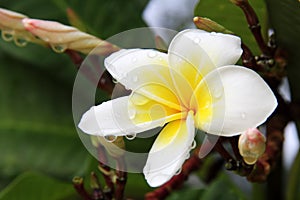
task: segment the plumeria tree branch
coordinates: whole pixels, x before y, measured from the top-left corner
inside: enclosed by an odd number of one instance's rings
[[[242,9],[244,13],[250,29],[253,34],[258,45],[262,52],[265,56],[271,56],[272,54],[271,50],[270,49],[267,45],[263,38],[261,31],[261,26],[260,26],[258,18],[254,10],[247,0],[231,0],[234,4],[238,6]]]

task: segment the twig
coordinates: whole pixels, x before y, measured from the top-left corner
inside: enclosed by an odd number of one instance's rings
[[[84,187],[84,183],[83,178],[79,177],[74,177],[73,180],[73,185],[78,194],[85,200],[93,200],[85,189]]]
[[[116,174],[116,184],[115,199],[118,200],[122,200],[124,197],[124,193],[125,187],[127,180],[127,176],[126,167],[124,159],[124,157],[121,157],[116,159],[117,163]]]
[[[93,190],[92,195],[92,199],[95,200],[103,200],[105,199],[104,196],[99,180],[96,174],[94,173],[96,172],[91,172],[90,181],[91,179],[91,187]]]
[[[104,191],[103,191],[106,197],[107,195],[108,199],[110,199],[112,198],[114,191],[114,184],[112,180],[112,176],[114,172],[112,171],[110,167],[104,164],[105,163],[107,163],[107,159],[104,147],[101,145],[100,144],[97,148],[99,164],[99,169],[101,172],[104,178],[106,185],[106,187]]]
[[[265,56],[270,57],[272,56],[270,48],[267,45],[262,36],[261,29],[258,18],[254,10],[247,0],[235,0],[231,2],[233,2],[242,9],[244,13],[250,29],[260,49]]]

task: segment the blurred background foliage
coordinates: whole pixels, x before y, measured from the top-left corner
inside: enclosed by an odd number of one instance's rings
[[[0,190],[0,199],[6,200],[21,199],[31,200],[40,199],[46,200],[63,199],[79,199],[74,189],[73,191],[71,180],[75,175],[88,176],[91,170],[96,170],[97,162],[85,149],[78,136],[73,122],[71,103],[73,81],[76,75],[76,69],[67,55],[55,53],[50,49],[31,44],[23,48],[18,47],[12,43],[8,43],[0,39]],[[8,0],[0,0],[0,7],[23,13],[33,18],[53,20],[69,25],[65,9],[70,8],[79,16],[83,23],[82,29],[103,39],[129,29],[146,26],[141,16],[148,0],[133,0],[129,1],[115,0],[89,0],[85,1],[75,0],[28,0],[24,1]],[[275,28],[277,43],[288,52],[289,57],[288,74],[294,99],[300,101],[300,68],[298,60],[300,56],[300,3],[296,0],[251,0],[250,2],[258,13],[262,25],[266,34],[267,26]],[[258,55],[258,50],[251,35],[241,10],[226,0],[203,0],[195,7],[195,15],[211,18],[242,37],[245,43]],[[187,186],[171,195],[168,200],[183,199],[264,199],[264,194],[255,191],[252,196],[244,194],[240,188],[233,184],[226,174],[222,174],[208,186],[201,189]],[[142,174],[129,174],[125,196],[137,199],[142,199],[144,194],[152,189],[146,184]],[[294,177],[286,179],[288,186],[288,199],[300,199],[300,183],[299,179],[300,169],[299,154],[292,170]],[[254,187],[259,191],[263,191],[264,185]]]

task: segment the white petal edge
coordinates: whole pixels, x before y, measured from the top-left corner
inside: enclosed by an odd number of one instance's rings
[[[232,136],[237,135],[251,127],[256,127],[264,123],[269,116],[270,116],[277,106],[277,100],[272,91],[264,80],[254,71],[240,66],[231,65],[222,67],[212,72],[205,77],[200,84],[206,83],[208,85],[209,89],[213,91],[215,86],[219,87],[219,82],[216,78],[220,77],[222,82],[224,91],[222,97],[218,99],[214,98],[213,107],[213,118],[209,126],[202,127],[203,130],[211,134],[226,136]]]
[[[79,123],[78,127],[84,132],[91,135],[102,136],[114,135],[117,136],[130,135],[128,134],[138,133],[158,127],[163,126],[167,122],[169,117],[172,118],[172,116],[167,116],[163,118],[148,122],[138,124],[134,124],[132,120],[130,119],[129,114],[129,107],[128,105],[129,97],[125,96],[105,102],[97,106],[92,107],[85,113],[83,115]]]
[[[173,123],[178,123],[178,121],[170,122],[162,131],[156,140],[149,153],[147,161],[143,171],[145,177],[148,183],[152,187],[157,187],[163,184],[169,180],[175,175],[178,170],[180,170],[184,162],[189,154],[190,148],[193,142],[195,134],[194,117],[192,112],[190,112],[186,120],[180,122],[180,126],[178,130],[168,142],[168,143],[161,144],[163,138],[162,132],[169,128],[172,129]]]
[[[239,37],[233,35],[220,33],[211,32],[211,33],[202,30],[192,29],[188,29],[183,31],[176,35],[171,44],[169,48],[176,52],[180,55],[184,55],[184,52],[190,52],[194,49],[199,49],[199,47],[203,49],[217,68],[222,66],[235,64],[238,60],[242,54],[241,41]],[[177,43],[183,40],[183,43],[176,45],[181,48],[174,49],[174,47],[172,47],[172,43]],[[186,39],[181,38],[189,38],[194,43],[185,43]],[[194,53],[198,53],[195,50]]]
[[[121,83],[126,86],[126,80],[128,73],[135,70],[135,69],[146,66],[157,65],[168,66],[167,61],[167,54],[151,49],[133,49],[125,50],[127,49],[122,49],[112,54],[104,60],[105,67],[114,78]],[[129,89],[131,89],[130,86]]]

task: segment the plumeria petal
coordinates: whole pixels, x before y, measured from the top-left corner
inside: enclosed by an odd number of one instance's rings
[[[105,59],[105,65],[107,69],[113,76],[113,77],[127,88],[132,90],[136,93],[138,93],[148,97],[149,98],[176,109],[181,111],[181,105],[180,96],[178,96],[171,77],[169,67],[167,61],[167,55],[163,53],[153,50],[131,49],[133,50],[121,50],[113,54]]]
[[[194,29],[189,29],[182,32],[176,36],[177,40],[180,41],[181,37],[188,38],[192,41],[194,41],[194,45],[188,44],[177,44],[180,46],[185,47],[185,49],[189,50],[188,53],[184,53],[184,50],[179,51],[180,55],[191,54],[191,48],[195,48],[196,44],[202,48],[206,53],[214,64],[217,67],[234,64],[238,61],[242,53],[241,45],[241,41],[239,37],[233,35],[220,33],[211,32],[211,33],[205,31]],[[202,51],[198,52],[199,54]]]
[[[190,112],[186,120],[178,120],[168,123],[159,135],[156,140],[150,151],[146,164],[143,171],[146,179],[150,186],[155,187],[162,185],[174,176],[181,167],[188,155],[195,136],[195,128],[194,123],[193,114],[194,113]]]
[[[226,136],[231,136],[239,134],[243,131],[247,130],[250,127],[255,127],[263,123],[272,112],[273,112],[277,105],[277,101],[273,93],[269,87],[259,75],[250,69],[238,66],[225,66],[217,69],[206,76],[198,86],[195,92],[196,95],[201,95],[201,91],[205,91],[209,88],[210,97],[209,102],[210,100],[209,106],[211,109],[211,119],[205,124],[198,123],[197,127],[211,134]],[[196,116],[198,122],[200,121],[202,113],[198,112]],[[220,83],[219,78],[221,79],[222,85]],[[202,98],[200,96],[196,99]],[[195,100],[191,103],[194,104]]]
[[[131,49],[129,50],[123,49],[112,54],[104,60],[107,69],[110,73],[115,79],[123,84],[122,81],[125,81],[125,77],[126,78],[128,73],[137,69],[138,68],[145,66],[157,65],[164,66],[168,66],[167,58],[167,54],[154,50],[150,49],[149,50],[143,49]]]
[[[145,105],[141,107],[131,105],[131,101],[129,101],[129,97],[128,96],[122,97],[105,102],[97,106],[92,107],[83,115],[79,124],[79,128],[86,133],[93,135],[103,136],[114,135],[116,136],[133,134],[134,133],[138,133],[158,127],[163,125],[171,120],[176,120],[182,118],[182,114],[177,111],[173,113],[173,110],[156,103],[156,107],[153,109],[153,102],[150,101]],[[147,107],[148,103],[152,105]]]

